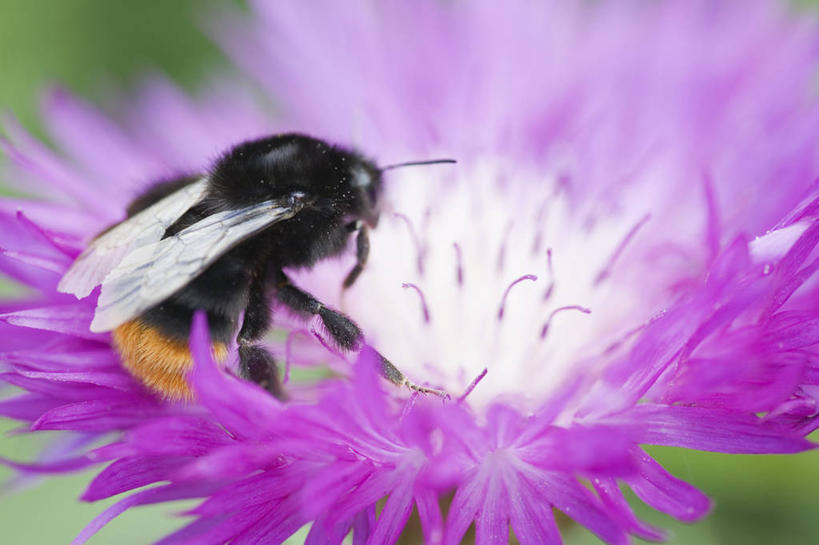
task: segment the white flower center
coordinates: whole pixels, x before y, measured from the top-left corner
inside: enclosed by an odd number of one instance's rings
[[[573,180],[556,172],[547,175],[496,162],[486,162],[472,168],[416,168],[390,174],[388,201],[393,210],[384,211],[378,228],[371,233],[371,258],[362,277],[339,304],[362,326],[369,340],[415,382],[443,388],[458,397],[486,368],[488,373],[469,396],[469,403],[478,407],[502,395],[533,405],[565,383],[573,371],[592,372],[606,348],[649,319],[665,296],[668,275],[649,267],[646,241],[659,238],[652,230],[651,204],[646,198],[630,199],[620,194],[617,203],[578,194]],[[331,278],[344,278],[338,264],[323,265],[319,286],[333,285]],[[323,298],[337,301],[338,290],[324,288]]]

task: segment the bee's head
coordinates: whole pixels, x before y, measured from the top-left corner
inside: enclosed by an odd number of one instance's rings
[[[352,152],[345,161],[350,166],[348,176],[354,215],[366,222],[371,227],[375,227],[379,217],[383,185],[382,176],[384,171],[401,167],[447,163],[456,163],[454,159],[437,159],[405,162],[379,167],[372,162]]]
[[[361,160],[351,166],[349,178],[352,197],[353,214],[363,221],[369,226],[375,228],[378,222],[380,211],[380,200],[383,188],[381,174],[381,170],[368,160]]]

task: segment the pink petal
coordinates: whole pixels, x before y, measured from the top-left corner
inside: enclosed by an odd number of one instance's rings
[[[643,451],[639,451],[638,456],[640,460],[640,477],[624,479],[639,497],[654,508],[687,522],[694,521],[704,516],[711,509],[711,502],[706,496],[692,486],[673,477]]]

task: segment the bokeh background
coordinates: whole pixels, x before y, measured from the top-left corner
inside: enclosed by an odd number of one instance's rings
[[[0,111],[11,113],[38,136],[45,137],[38,109],[43,90],[57,84],[104,106],[109,98],[133,88],[145,75],[159,71],[167,74],[185,89],[193,91],[215,71],[230,70],[227,61],[200,30],[214,0],[0,0]],[[792,456],[750,456],[724,455],[664,448],[650,450],[672,473],[702,489],[715,500],[713,515],[697,525],[685,525],[657,513],[637,502],[639,513],[655,524],[672,529],[672,545],[767,545],[777,543],[796,545],[819,544],[819,451]],[[13,479],[12,472],[0,466],[0,481],[10,482],[8,488],[0,491],[0,545],[67,544],[92,518],[118,498],[89,505],[77,499],[95,472],[23,482]],[[89,541],[90,545],[147,545],[183,524],[184,520],[165,507],[139,507],[118,518]],[[29,459],[48,437],[15,435],[16,422],[0,419],[0,455],[14,459]],[[564,536],[569,545],[599,544],[599,540],[580,527],[568,526]],[[819,10],[819,0],[794,1],[796,11]],[[0,279],[0,294],[7,294],[15,288]],[[179,503],[177,513],[192,504]],[[241,0],[229,0],[241,9]]]

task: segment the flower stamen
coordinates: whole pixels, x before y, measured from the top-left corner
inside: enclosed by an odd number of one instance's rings
[[[484,368],[480,374],[470,383],[464,392],[456,401],[457,404],[461,404],[472,392],[475,388],[484,378],[487,375],[488,369]]]
[[[555,285],[555,277],[553,268],[552,255],[552,248],[547,248],[547,269],[550,281],[546,289],[542,298],[544,302],[550,298],[553,293]]]
[[[510,234],[513,227],[513,222],[510,220],[507,225],[504,233],[502,242],[498,251],[497,262],[496,268],[498,273],[502,273],[505,263],[506,251],[508,239]]]
[[[400,426],[414,407],[418,398],[421,394],[419,391],[413,390],[410,395],[409,399],[407,401],[404,405],[400,416],[398,422]]]
[[[637,233],[641,227],[647,223],[651,217],[651,214],[647,214],[637,222],[629,231],[624,238],[618,245],[613,253],[607,262],[606,266],[600,271],[593,281],[593,285],[597,286],[608,278],[618,258],[622,254],[629,243]]]
[[[460,246],[457,242],[453,242],[453,247],[455,251],[456,257],[456,277],[457,283],[459,287],[463,285],[463,274],[462,255],[462,251]]]
[[[559,313],[570,310],[575,310],[581,312],[585,314],[590,314],[591,310],[585,307],[577,305],[571,305],[567,306],[560,307],[551,312],[548,318],[544,324],[540,334],[540,338],[543,339],[547,336],[550,325],[553,318]]]
[[[402,213],[394,213],[394,217],[398,218],[404,222],[406,226],[413,244],[416,250],[416,259],[418,274],[422,276],[424,275],[424,260],[426,251],[409,217]]]
[[[423,291],[415,284],[406,282],[402,284],[402,288],[410,288],[414,290],[418,295],[420,299],[424,321],[427,325],[429,323],[431,318]]]
[[[292,357],[292,343],[295,336],[300,334],[308,338],[310,337],[310,332],[304,329],[295,329],[288,333],[285,343],[285,369],[282,384],[287,384],[290,378],[290,374]]]
[[[538,254],[542,245],[543,235],[543,230],[541,226],[545,217],[549,202],[552,197],[547,197],[539,208],[535,216],[535,225],[537,225],[537,229],[533,238],[533,241],[531,253],[533,256]]]
[[[315,338],[321,343],[323,347],[333,354],[343,359],[345,359],[344,355],[335,347],[330,344],[318,331],[314,326],[311,326],[310,331]]]
[[[498,312],[497,316],[499,322],[503,319],[505,310],[505,306],[507,298],[512,288],[519,283],[525,280],[537,281],[538,277],[532,274],[526,274],[516,279],[508,285],[504,292]]]

